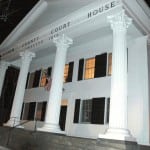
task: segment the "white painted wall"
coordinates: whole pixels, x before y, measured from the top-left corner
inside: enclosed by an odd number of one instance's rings
[[[79,98],[82,99],[87,99],[97,97],[110,97],[110,78],[109,76],[100,78],[91,79],[87,80],[77,81],[78,71],[78,65],[79,59],[84,58],[84,59],[94,57],[99,54],[106,52],[108,52],[108,53],[112,51],[112,39],[111,35],[106,37],[101,38],[94,40],[96,41],[91,41],[87,43],[85,43],[76,47],[73,47],[68,50],[68,53],[66,63],[71,62],[69,61],[74,61],[74,66],[73,81],[69,83],[65,83],[64,86],[65,91],[63,93],[62,99],[66,99],[69,101],[68,104],[67,116],[66,125],[66,131],[67,135],[71,135],[90,138],[97,138],[99,133],[103,133],[106,129],[107,125],[103,125],[81,124],[73,124],[74,113],[75,99]],[[47,101],[48,99],[49,92],[45,91],[44,88],[39,87],[41,88],[37,88],[27,89],[25,95],[24,102]],[[36,60],[33,60],[30,69],[31,72],[41,68],[46,68],[53,65],[55,54],[50,55]]]
[[[148,64],[147,45],[147,37],[141,37],[131,41],[128,52],[129,54],[128,61],[129,59],[128,74],[128,125],[130,130],[131,128],[132,133],[137,139],[138,143],[143,144],[149,144],[149,140],[150,136],[149,131],[150,126],[149,121],[149,103],[148,74]]]
[[[110,97],[110,83],[111,77],[108,76],[106,77],[91,79],[87,80],[77,81],[78,69],[78,63],[80,58],[85,58],[95,57],[95,55],[100,54],[106,52],[112,52],[112,36],[105,36],[107,37],[100,38],[78,46],[70,48],[68,52],[66,63],[71,62],[69,61],[74,61],[74,66],[73,81],[70,83],[64,83],[64,90],[63,94],[62,99],[67,99],[68,101],[67,117],[66,124],[66,128],[65,130],[67,135],[83,137],[90,138],[97,138],[99,133],[104,133],[108,126],[106,125],[79,124],[73,124],[74,113],[75,99],[87,99],[95,97]],[[140,144],[149,144],[149,107],[148,102],[149,98],[148,93],[148,73],[147,56],[146,37],[141,37],[130,41],[128,53],[129,54],[128,59],[128,103],[128,124],[129,128]],[[37,101],[47,101],[49,93],[42,88],[36,88],[32,89],[27,89],[25,95],[24,102]],[[33,60],[30,70],[32,72],[37,69],[42,68],[40,67],[46,68],[53,65],[54,59],[55,54],[51,54],[43,58],[37,60]]]

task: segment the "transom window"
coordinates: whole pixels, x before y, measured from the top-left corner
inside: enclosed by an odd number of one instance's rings
[[[89,58],[91,59],[87,59],[85,63],[85,70],[84,79],[89,79],[94,78],[95,66],[95,58]]]

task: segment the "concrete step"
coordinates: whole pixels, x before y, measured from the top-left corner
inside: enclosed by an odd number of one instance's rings
[[[49,133],[43,132],[38,132],[28,131],[21,129],[15,128],[11,130],[11,128],[5,127],[0,127],[0,145],[4,146],[9,147],[13,150],[150,150],[150,147],[141,147],[135,142],[120,141],[115,140],[97,139],[88,139],[84,138],[72,137],[60,134]],[[9,149],[5,149],[3,150],[7,150]]]
[[[1,146],[0,146],[0,150],[11,150],[5,147]]]

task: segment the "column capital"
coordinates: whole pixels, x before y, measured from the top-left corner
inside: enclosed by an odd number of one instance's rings
[[[20,52],[20,57],[21,55],[22,60],[26,60],[26,59],[30,61],[33,59],[31,58],[34,58],[36,56],[35,53],[28,51],[23,51],[25,52]]]
[[[124,10],[118,13],[107,17],[108,21],[109,23],[110,21],[111,27],[114,31],[115,30],[119,31],[122,30],[120,31],[125,30],[126,30],[132,22],[132,19],[127,16],[124,11]]]
[[[0,61],[0,68],[5,68],[3,67],[7,68],[10,64],[9,62],[4,61]]]
[[[63,35],[58,36],[60,37],[54,38],[53,42],[55,43],[57,47],[67,47],[68,49],[69,45],[73,44],[73,40],[67,36],[63,34]]]

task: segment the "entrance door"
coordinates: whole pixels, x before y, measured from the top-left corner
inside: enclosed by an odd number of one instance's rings
[[[59,122],[60,127],[63,132],[65,130],[66,118],[67,110],[68,100],[62,100],[61,105],[60,115]]]
[[[16,87],[19,73],[19,69],[15,68],[16,67],[9,66],[6,72],[2,91],[0,98],[0,125],[1,125],[9,120],[12,106],[15,92]]]

